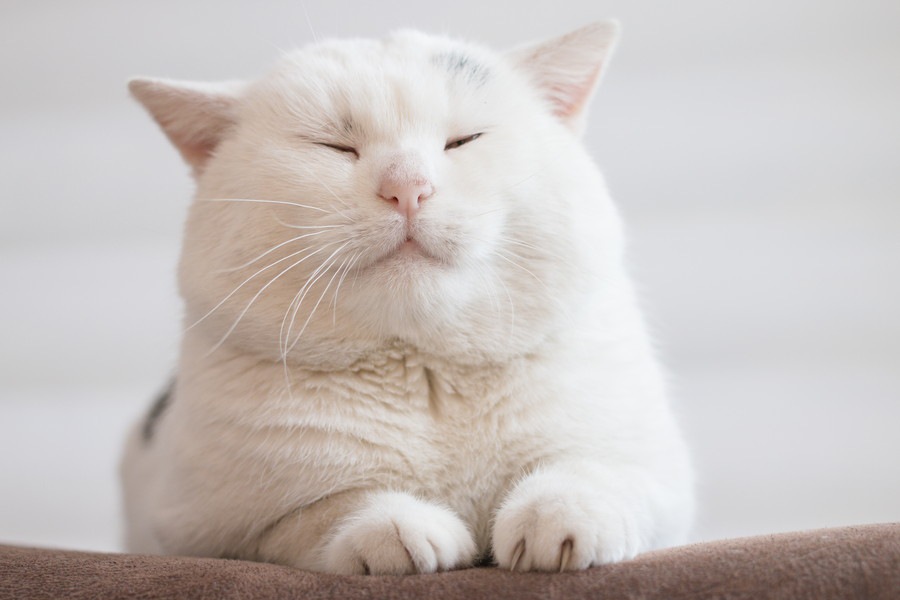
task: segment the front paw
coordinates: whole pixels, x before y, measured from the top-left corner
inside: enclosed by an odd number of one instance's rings
[[[493,532],[493,550],[495,559],[501,567],[516,570],[564,571],[585,569],[593,565],[618,561],[633,557],[639,549],[640,542],[634,517],[625,507],[618,507],[590,482],[566,473],[540,472],[527,477],[514,488],[496,514]]]
[[[474,561],[476,546],[472,536],[464,523],[448,509],[422,501],[403,493],[384,492],[371,497],[366,506],[352,515],[337,527],[334,535],[325,547],[323,556],[325,570],[341,574],[397,574],[430,573],[468,566]]]

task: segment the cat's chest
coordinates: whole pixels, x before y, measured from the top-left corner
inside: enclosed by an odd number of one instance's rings
[[[402,353],[360,366],[353,372],[334,376],[332,391],[339,393],[338,405],[355,407],[344,423],[352,432],[347,436],[361,441],[358,473],[376,485],[403,489],[423,498],[430,498],[451,506],[470,525],[479,539],[487,535],[489,515],[504,491],[526,463],[533,459],[533,448],[515,448],[529,444],[529,440],[517,438],[520,381],[517,366],[474,368],[443,364],[412,353]]]
[[[405,349],[393,349],[367,357],[342,371],[309,373],[302,380],[301,412],[312,418],[320,417],[346,421],[347,425],[385,434],[394,427],[405,429],[407,434],[426,436],[438,446],[444,437],[459,434],[473,434],[487,427],[502,409],[505,400],[512,395],[517,384],[514,366],[469,366],[437,361]]]
[[[258,393],[266,387],[271,395],[252,408],[252,415],[233,413],[231,421],[240,423],[239,437],[256,445],[248,452],[262,461],[261,468],[284,475],[285,495],[307,501],[348,489],[398,489],[451,506],[472,528],[480,542],[486,540],[491,512],[507,489],[523,472],[544,458],[550,443],[548,420],[526,406],[543,393],[532,362],[466,366],[442,363],[414,353],[393,350],[371,356],[345,370],[292,372],[290,391],[283,391],[284,371],[274,369],[265,376],[253,369],[255,385],[241,386],[246,394]]]
[[[407,484],[418,481],[424,489],[448,478],[459,484],[460,478],[477,477],[497,470],[504,459],[504,440],[509,424],[515,422],[521,384],[521,366],[509,364],[500,366],[463,366],[440,362],[409,351],[391,350],[368,358],[343,371],[311,373],[304,378],[290,413],[296,427],[331,432],[334,442],[345,446],[361,468],[404,477]]]

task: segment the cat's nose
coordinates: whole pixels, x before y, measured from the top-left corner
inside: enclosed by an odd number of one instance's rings
[[[392,204],[397,211],[411,221],[419,210],[421,203],[430,197],[434,192],[433,186],[427,179],[401,180],[390,177],[386,177],[382,182],[378,193],[380,197]]]

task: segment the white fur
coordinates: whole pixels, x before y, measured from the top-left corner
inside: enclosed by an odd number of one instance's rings
[[[621,260],[623,234],[600,174],[577,138],[583,114],[615,36],[616,26],[603,22],[549,42],[503,55],[448,39],[404,31],[383,41],[326,42],[287,55],[273,72],[255,83],[212,89],[139,79],[130,86],[196,170],[198,191],[187,222],[179,275],[187,321],[173,399],[148,442],[135,429],[122,463],[129,551],[241,557],[341,573],[402,573],[462,567],[491,550],[500,566],[524,569],[585,568],[684,540],[693,510],[689,464]],[[435,193],[422,203],[413,225],[377,193],[381,179],[396,172],[430,182]],[[476,133],[484,135],[462,146],[445,150],[447,142]],[[399,248],[409,234],[419,248]]]

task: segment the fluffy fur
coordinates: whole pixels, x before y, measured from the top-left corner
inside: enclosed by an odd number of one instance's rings
[[[551,41],[501,54],[450,39],[402,31],[382,41],[326,41],[286,55],[272,72],[256,82],[205,85],[136,78],[129,86],[193,168],[198,188],[187,222],[179,276],[187,321],[175,386],[151,429],[139,423],[129,440],[122,466],[129,551],[248,558],[337,573],[411,573],[463,567],[490,556],[502,567],[526,570],[580,569],[685,540],[692,507],[690,467],[621,261],[622,228],[601,176],[578,139],[586,107],[617,36],[617,24],[604,21]]]

